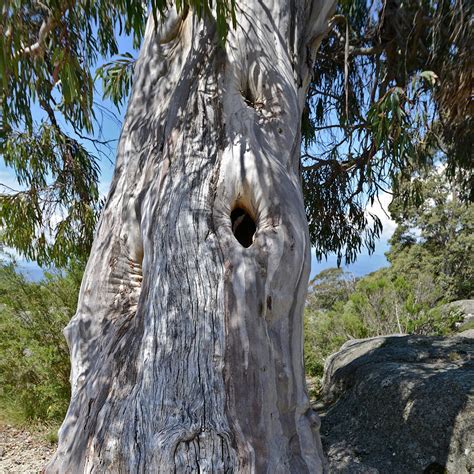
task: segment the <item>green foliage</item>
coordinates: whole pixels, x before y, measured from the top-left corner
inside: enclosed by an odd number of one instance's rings
[[[66,265],[71,256],[84,259],[88,256],[94,230],[101,207],[98,190],[98,157],[84,146],[85,141],[91,143],[100,155],[108,155],[107,141],[101,140],[101,123],[96,119],[94,79],[98,75],[104,82],[104,94],[117,105],[122,104],[130,91],[134,61],[128,52],[99,68],[98,74],[94,73],[98,60],[119,54],[117,35],[132,35],[135,49],[141,45],[149,9],[157,22],[170,6],[166,0],[153,0],[146,2],[135,0],[71,2],[22,0],[3,2],[0,12],[0,155],[17,177],[20,187],[0,195],[0,225],[8,230],[2,235],[3,243],[14,247],[27,258],[45,264]],[[175,4],[179,13],[191,8],[215,22],[218,40],[222,43],[225,39],[229,22],[235,25],[235,0],[176,0]]]
[[[97,71],[97,76],[102,78],[104,95],[105,98],[110,98],[117,108],[120,106],[128,95],[131,88],[134,68],[136,61],[130,53],[126,53],[113,61],[102,65]]]
[[[2,335],[0,343],[0,411],[4,417],[13,418],[18,421],[44,420],[59,421],[63,419],[67,408],[70,394],[69,377],[69,358],[68,349],[62,331],[75,312],[78,292],[82,275],[82,266],[75,265],[65,275],[57,274],[47,274],[44,280],[39,283],[28,282],[22,275],[16,272],[13,264],[8,265],[2,264],[0,268],[0,331]]]
[[[2,237],[3,243],[20,249],[25,257],[36,261],[40,264],[53,262],[64,267],[71,255],[87,256],[90,248],[92,236],[91,231],[95,226],[97,217],[99,193],[97,189],[98,165],[81,144],[71,139],[57,128],[43,122],[36,130],[11,133],[0,145],[5,163],[15,168],[19,184],[25,187],[26,191],[15,191],[0,197],[0,224],[3,228]]]
[[[324,362],[329,355],[337,351],[344,342],[351,338],[359,338],[366,337],[367,333],[362,326],[360,321],[351,314],[345,314],[336,317],[334,313],[321,310],[314,310],[309,304],[305,311],[304,324],[304,358],[306,373],[311,376],[321,378],[324,371]],[[335,306],[334,311],[340,311],[342,306],[339,304]]]
[[[439,293],[447,300],[463,299],[472,297],[474,293],[474,206],[462,203],[460,196],[460,188],[447,180],[446,171],[432,171],[421,176],[419,182],[419,199],[415,204],[410,198],[410,192],[405,192],[413,183],[405,183],[401,193],[390,205],[390,211],[398,226],[391,240],[391,249],[387,256],[395,271],[404,274],[416,274],[422,270],[433,276],[435,286],[439,289]]]
[[[396,219],[398,226],[391,240],[391,247],[387,255],[391,267],[379,270],[363,278],[356,280],[340,269],[329,269],[322,272],[312,281],[305,311],[305,364],[308,375],[322,377],[325,359],[348,340],[396,333],[426,335],[446,335],[454,331],[461,316],[460,312],[445,303],[474,297],[474,213],[474,205],[464,205],[458,198],[457,191],[449,183],[444,172],[437,169],[421,177],[420,195],[421,203],[406,202],[401,204],[398,198],[391,205],[392,216]]]
[[[323,41],[314,66],[314,75],[303,116],[303,185],[312,241],[319,259],[329,251],[336,252],[340,261],[352,262],[363,245],[371,251],[381,231],[380,220],[367,218],[365,210],[383,189],[391,189],[395,197],[409,190],[403,184],[410,182],[411,201],[419,200],[419,190],[414,181],[420,170],[431,165],[441,149],[450,181],[457,183],[460,200],[473,201],[473,122],[471,102],[471,84],[473,30],[470,24],[472,16],[472,3],[465,0],[409,0],[402,3],[392,0],[344,0],[339,2],[337,13],[331,21],[332,29]]]

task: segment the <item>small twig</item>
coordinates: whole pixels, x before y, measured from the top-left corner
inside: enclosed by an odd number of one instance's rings
[[[116,142],[119,140],[117,139],[101,140],[96,138],[93,138],[86,136],[79,132],[79,131],[76,127],[72,127],[74,128],[74,133],[80,138],[84,140],[87,140],[94,144],[97,144],[107,146],[111,143]]]
[[[346,121],[348,120],[349,114],[349,25],[346,19],[346,38],[345,43],[344,66],[344,77],[345,99],[345,107]]]
[[[17,194],[22,193],[22,191],[17,190],[5,184],[1,183],[0,182],[0,187],[2,187],[11,191]],[[10,195],[0,194],[0,197],[8,196],[12,196]]]

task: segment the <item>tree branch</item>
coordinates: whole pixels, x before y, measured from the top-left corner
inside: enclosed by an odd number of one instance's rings
[[[381,53],[383,49],[381,45],[376,45],[376,46],[364,48],[362,47],[358,48],[353,46],[349,47],[349,55],[366,56],[375,55]]]
[[[54,27],[55,25],[55,19],[51,16],[44,20],[40,28],[37,42],[31,45],[20,50],[17,54],[17,56],[23,55],[27,55],[38,56],[43,53],[43,44],[47,36]]]

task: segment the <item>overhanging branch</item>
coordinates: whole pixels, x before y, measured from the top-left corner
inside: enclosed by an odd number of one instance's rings
[[[33,44],[20,50],[17,54],[17,56],[23,55],[27,55],[38,56],[43,53],[43,45],[45,40],[47,36],[54,27],[56,23],[54,18],[51,16],[44,20],[40,28],[38,36],[38,40]]]

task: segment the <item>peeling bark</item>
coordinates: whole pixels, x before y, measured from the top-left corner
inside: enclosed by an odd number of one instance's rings
[[[82,284],[77,312],[65,331],[72,357],[72,400],[59,437],[59,447],[46,472],[221,472],[322,473],[324,464],[319,435],[319,419],[310,407],[304,381],[302,350],[302,314],[310,266],[310,247],[299,176],[300,122],[315,52],[334,2],[330,1],[238,1],[236,29],[230,31],[224,48],[217,45],[215,26],[210,19],[199,20],[191,11],[182,16],[172,13],[157,29],[149,20],[119,146],[114,178]]]

